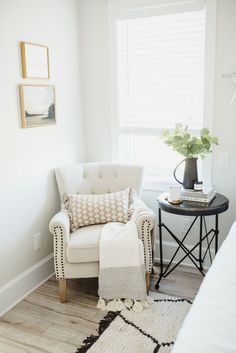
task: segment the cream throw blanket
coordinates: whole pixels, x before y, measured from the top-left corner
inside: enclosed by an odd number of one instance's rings
[[[98,302],[97,307],[103,310],[118,311],[126,307],[131,308],[135,311],[140,312],[144,308],[149,306],[147,299],[145,275],[144,254],[142,243],[139,241],[137,228],[135,222],[132,220],[125,224],[113,222],[106,224],[102,229],[99,248],[100,254],[99,289],[98,293],[100,298]]]

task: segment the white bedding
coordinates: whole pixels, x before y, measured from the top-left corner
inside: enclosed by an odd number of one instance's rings
[[[171,353],[236,353],[236,221],[232,227],[228,236],[222,245],[212,265],[205,278],[195,299],[192,307],[184,322]]]

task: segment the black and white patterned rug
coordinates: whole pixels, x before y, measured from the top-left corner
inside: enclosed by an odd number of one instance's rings
[[[155,302],[147,309],[140,313],[136,313],[127,309],[117,312],[110,312],[99,322],[98,335],[92,335],[84,340],[82,346],[78,348],[76,353],[153,353],[169,353],[172,348],[178,332],[191,306],[191,301],[187,299],[173,297],[158,293],[150,293]]]

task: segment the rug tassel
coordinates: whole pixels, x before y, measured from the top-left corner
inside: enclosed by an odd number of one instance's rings
[[[86,353],[89,349],[90,348],[91,348],[94,343],[98,340],[99,336],[92,335],[88,337],[83,341],[83,343],[80,348],[77,349],[76,353]]]
[[[141,302],[135,300],[134,304],[132,308],[133,311],[137,313],[138,313],[142,312],[144,308]]]
[[[108,301],[107,305],[106,306],[106,301],[102,298],[100,297],[97,303],[96,307],[102,311],[106,310],[114,312],[119,311],[121,311],[127,308],[127,309],[131,309],[135,312],[139,313],[143,311],[143,309],[149,308],[152,303],[153,303],[153,299],[151,297],[147,297],[147,300],[142,300],[140,301],[127,298],[123,300],[119,299],[115,299]]]
[[[109,312],[99,323],[98,335],[97,336],[93,335],[90,336],[85,339],[82,344],[77,350],[76,353],[86,353],[93,345],[99,338],[102,333],[108,328],[111,322],[115,319],[118,314],[119,313]]]
[[[104,310],[106,310],[106,304],[104,299],[103,298],[99,298],[98,302],[96,306],[97,308],[103,311]]]
[[[118,299],[116,305],[116,310],[119,311],[124,310],[126,308],[122,300],[120,299]]]
[[[125,307],[125,306],[122,300],[120,299],[115,299],[110,301],[109,301],[106,307],[107,310],[112,311],[121,311],[126,308]]]
[[[119,312],[108,312],[108,314],[100,321],[99,326],[98,332],[99,336],[107,329],[112,321],[117,317],[118,313]]]
[[[126,308],[131,309],[133,305],[133,300],[128,298],[127,297],[124,301],[124,304]]]
[[[109,301],[107,305],[107,310],[112,311],[117,311],[116,307],[117,301],[117,299],[112,299],[114,300]]]

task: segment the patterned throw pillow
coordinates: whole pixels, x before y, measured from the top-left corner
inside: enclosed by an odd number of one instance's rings
[[[130,188],[126,188],[125,190],[112,193],[102,194],[95,194],[91,195],[85,194],[67,194],[65,201],[65,208],[70,218],[70,226],[72,232],[81,227],[90,225],[101,224],[111,222],[116,222],[127,223],[130,217],[129,210],[131,192]]]

